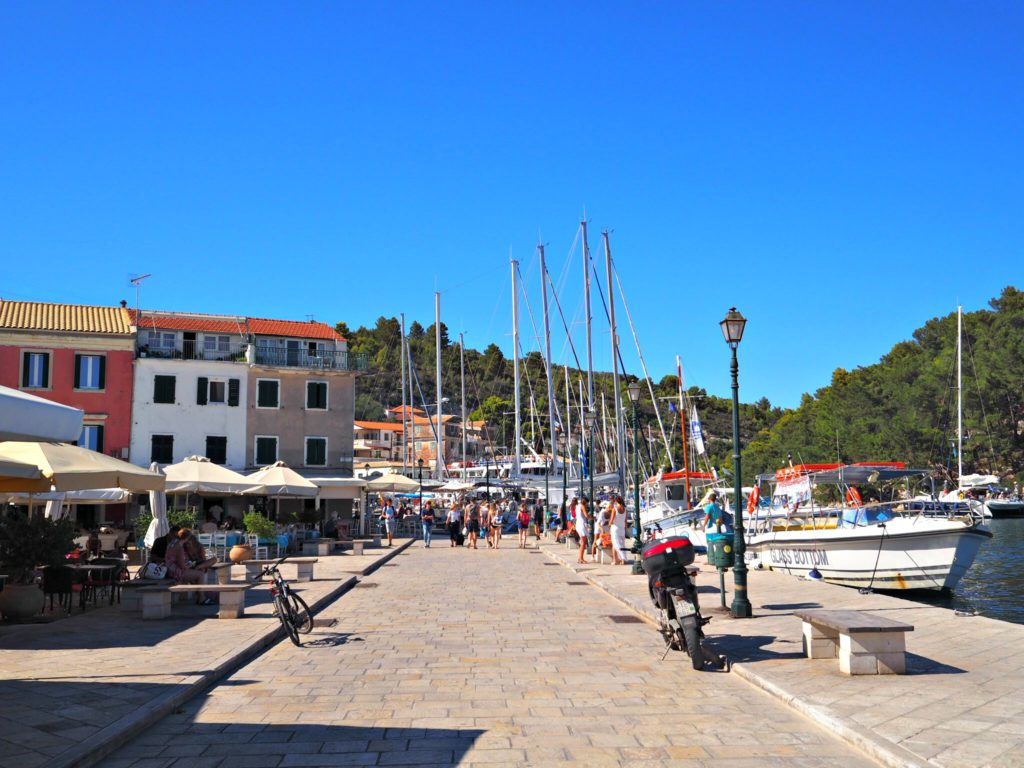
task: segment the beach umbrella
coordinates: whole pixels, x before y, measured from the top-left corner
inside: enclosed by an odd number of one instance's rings
[[[208,458],[200,456],[189,456],[180,462],[166,466],[163,471],[166,477],[165,493],[190,493],[219,496],[237,494],[265,495],[266,491],[262,484],[255,484],[248,477],[212,462]]]
[[[264,487],[266,495],[276,499],[276,512],[279,512],[280,498],[315,498],[319,492],[319,487],[290,468],[283,461],[279,461],[246,477],[249,482]]]
[[[12,461],[36,466],[43,480],[0,481],[0,491],[68,491],[115,487],[134,492],[162,490],[164,486],[163,476],[146,469],[88,449],[66,443],[44,442],[0,442],[0,461]]]
[[[418,482],[400,474],[387,474],[373,479],[368,482],[366,488],[367,493],[376,492],[410,492],[417,491],[420,487]]]
[[[151,548],[156,539],[165,535],[169,530],[169,524],[167,518],[167,506],[166,493],[162,490],[154,490],[149,493],[150,506],[152,517],[151,522],[144,537],[145,547]],[[158,464],[154,462],[151,466],[151,471],[160,474],[160,469]]]
[[[0,386],[0,440],[23,441],[53,440],[58,441],[76,441],[82,432],[83,411],[11,388]]]

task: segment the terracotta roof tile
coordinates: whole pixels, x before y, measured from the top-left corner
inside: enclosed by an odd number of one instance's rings
[[[260,318],[249,318],[249,326],[252,333],[259,335],[322,339],[337,341],[344,341],[343,337],[338,334],[333,328],[325,323],[266,319]]]
[[[78,305],[0,300],[0,328],[19,330],[40,330],[113,335],[131,335],[131,323],[127,311],[120,307]]]
[[[361,421],[357,420],[353,422],[356,427],[366,429],[375,429],[393,431],[401,431],[403,426],[399,423],[389,422]]]
[[[309,339],[321,339],[341,342],[345,340],[327,323],[280,320],[235,316],[161,311],[155,310],[141,310],[141,329],[149,328],[217,333],[231,333]],[[128,312],[134,322],[135,310],[129,309]]]

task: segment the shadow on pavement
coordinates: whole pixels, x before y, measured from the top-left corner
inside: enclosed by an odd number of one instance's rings
[[[742,636],[725,633],[712,635],[709,640],[720,653],[724,653],[729,659],[730,663],[769,660],[805,658],[801,640],[781,640],[775,636],[758,635],[750,636]],[[792,651],[780,651],[766,647],[781,644],[794,647]]]

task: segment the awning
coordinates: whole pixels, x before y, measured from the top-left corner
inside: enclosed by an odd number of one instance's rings
[[[367,481],[360,478],[350,478],[318,477],[312,476],[305,478],[318,486],[320,499],[360,499],[365,491]]]

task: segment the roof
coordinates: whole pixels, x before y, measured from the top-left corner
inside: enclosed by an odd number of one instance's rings
[[[271,336],[308,339],[321,339],[339,342],[346,340],[330,326],[322,322],[280,320],[240,316],[174,312],[155,310],[141,310],[139,328],[147,328],[247,335]],[[135,310],[126,310],[134,323]]]
[[[436,414],[432,414],[429,418],[416,416],[412,419],[414,424],[435,424],[437,420]],[[442,414],[441,419],[442,424],[446,423],[451,420],[456,418],[454,415]]]
[[[422,414],[425,412],[421,409],[404,405],[387,409],[387,413],[400,414],[404,412],[408,413],[410,410],[414,413]]]
[[[357,420],[353,422],[357,428],[368,429],[376,429],[394,431],[401,431],[403,428],[401,423],[389,422],[363,421]]]
[[[97,306],[0,300],[0,328],[19,330],[36,330],[115,335],[128,335],[132,333],[130,318],[125,308],[113,306]]]

